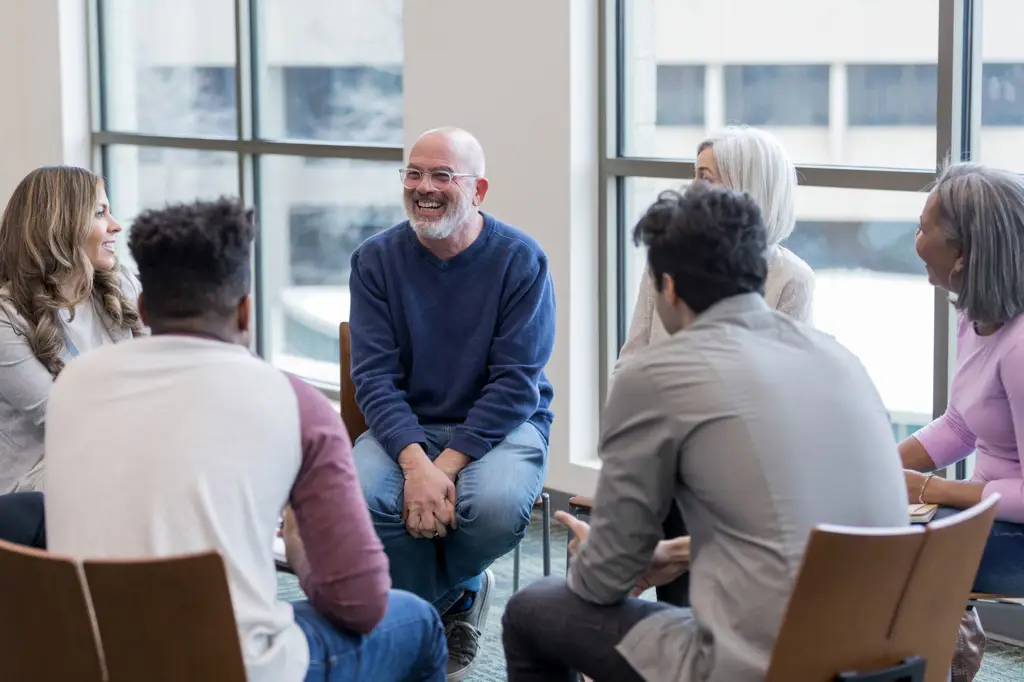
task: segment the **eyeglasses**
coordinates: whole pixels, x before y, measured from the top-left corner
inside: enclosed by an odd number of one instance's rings
[[[454,179],[462,177],[479,177],[474,174],[464,173],[455,173],[443,170],[422,171],[414,168],[404,168],[400,170],[400,176],[405,187],[411,189],[418,187],[421,183],[424,175],[428,175],[428,185],[435,190],[440,191],[444,191],[450,186]]]

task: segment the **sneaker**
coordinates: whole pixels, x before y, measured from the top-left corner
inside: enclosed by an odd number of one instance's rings
[[[480,637],[485,626],[491,599],[491,589],[494,579],[493,573],[489,569],[484,572],[480,591],[475,594],[472,605],[467,611],[443,617],[448,648],[447,675],[447,682],[459,682],[469,675],[477,664],[480,645]]]

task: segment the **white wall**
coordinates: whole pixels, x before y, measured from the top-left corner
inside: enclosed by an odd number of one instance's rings
[[[62,163],[89,165],[89,137],[87,58],[85,20],[86,3],[81,0],[0,0],[0,91],[5,92],[5,101],[0,110],[0,205],[4,205],[14,188],[27,172],[41,165]]]
[[[405,0],[405,138],[407,146],[425,129],[452,124],[474,132],[485,148],[491,188],[484,209],[536,236],[547,252],[555,284],[558,307],[556,346],[547,370],[556,392],[547,486],[572,493],[590,494],[596,481],[594,468],[585,464],[596,452],[599,396],[598,323],[596,61],[596,3],[577,0],[522,0],[513,3],[470,0]]]

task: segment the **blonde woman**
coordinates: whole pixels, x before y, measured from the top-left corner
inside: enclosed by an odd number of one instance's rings
[[[119,265],[114,248],[121,227],[111,215],[103,181],[88,170],[71,167],[43,167],[32,172],[16,187],[0,220],[0,493],[42,489],[45,411],[50,387],[67,362],[96,346],[122,341],[145,333],[137,309],[138,281]],[[96,415],[96,429],[108,428],[109,415]]]
[[[810,321],[814,280],[813,271],[803,260],[781,245],[794,229],[795,222],[796,170],[780,142],[768,133],[751,127],[729,127],[699,144],[695,178],[749,194],[761,209],[769,243],[768,274],[765,297],[771,307],[802,321]],[[620,360],[651,344],[669,336],[655,314],[656,293],[649,270],[645,269],[626,341],[620,353]]]

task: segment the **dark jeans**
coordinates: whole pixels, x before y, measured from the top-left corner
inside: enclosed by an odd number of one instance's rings
[[[21,492],[0,495],[0,540],[40,549],[46,549],[43,494],[38,492]]]
[[[654,613],[672,607],[667,604],[630,598],[619,604],[611,606],[599,606],[586,602],[571,592],[562,578],[550,577],[532,583],[511,597],[502,619],[502,637],[506,657],[509,682],[576,682],[576,672],[580,672],[600,682],[605,680],[619,682],[644,682],[615,648],[635,624]]]
[[[993,525],[989,538],[986,544],[972,591],[1016,597],[1024,597],[1024,525],[997,520]],[[933,521],[958,514],[961,510],[941,506],[937,511]]]
[[[340,630],[322,616],[306,601],[293,603],[295,620],[306,636],[310,651],[310,663],[305,682],[346,682],[354,680],[380,682],[444,682],[446,678],[447,647],[443,627],[438,613],[429,603],[408,592],[392,590],[389,595],[387,612],[382,622],[368,635],[360,636]]]

